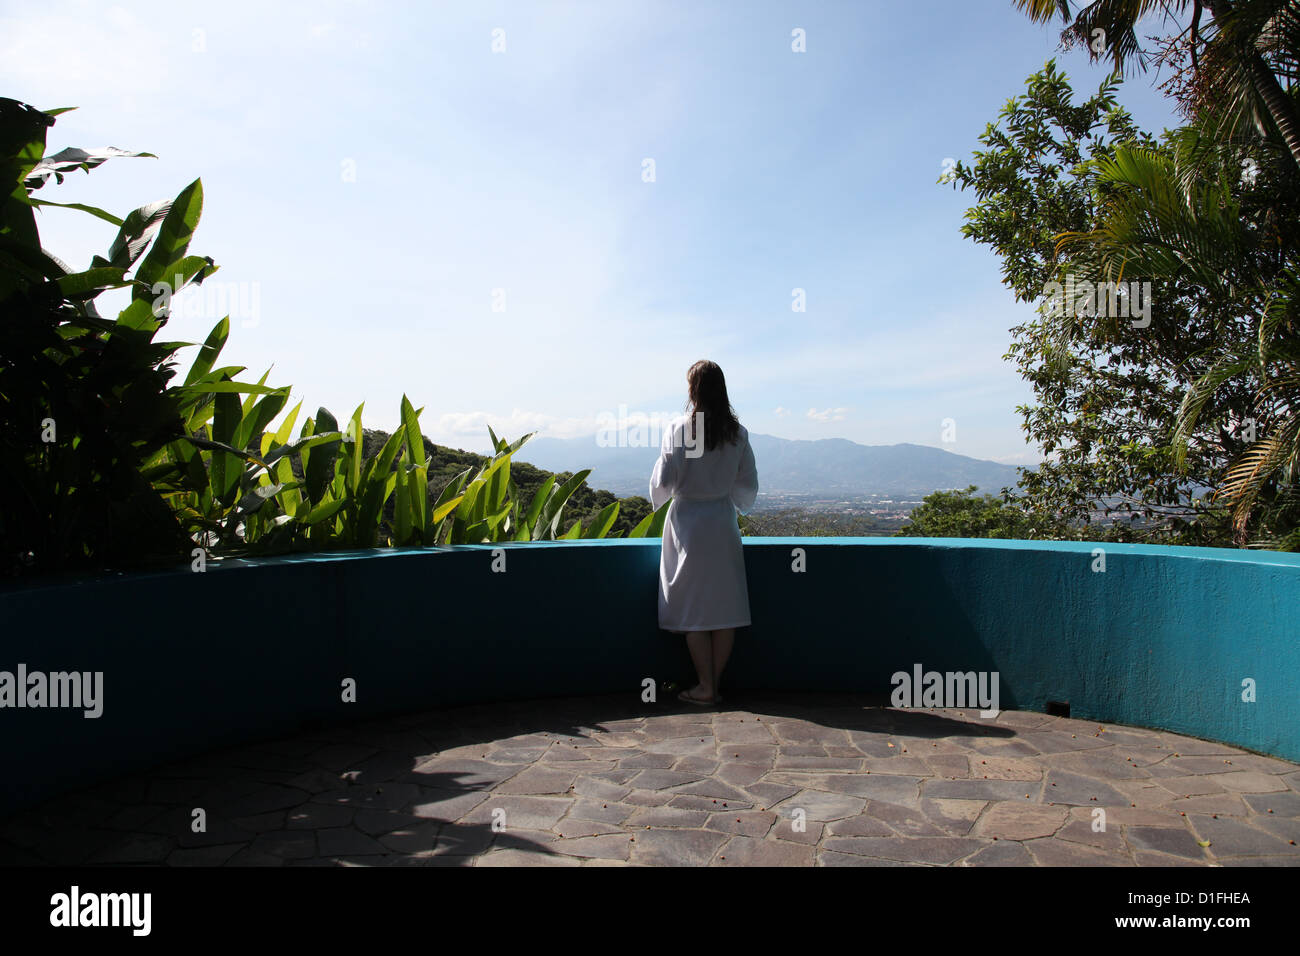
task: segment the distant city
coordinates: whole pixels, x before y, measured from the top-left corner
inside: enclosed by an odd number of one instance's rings
[[[775,493],[768,495],[760,493],[754,512],[768,512],[792,509],[799,509],[815,513],[830,513],[861,516],[869,516],[882,521],[907,519],[911,511],[922,504],[922,497],[897,498],[876,494],[871,494],[837,497]]]

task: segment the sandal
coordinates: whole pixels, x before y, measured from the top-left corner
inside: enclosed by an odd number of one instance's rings
[[[698,698],[691,695],[689,689],[681,691],[678,695],[679,700],[699,706],[714,706],[717,702],[717,698]]]

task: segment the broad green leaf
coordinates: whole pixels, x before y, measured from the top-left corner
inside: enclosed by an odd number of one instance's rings
[[[407,544],[411,538],[413,526],[411,511],[411,504],[408,489],[408,469],[400,465],[395,472],[393,544],[399,546]]]
[[[485,503],[485,510],[492,512],[499,510],[505,500],[510,480],[510,454],[504,454],[494,460],[485,477],[486,484]]]
[[[668,507],[671,503],[671,500],[646,516],[628,533],[628,538],[662,537],[662,530]]]
[[[228,381],[220,381],[218,382],[200,382],[192,386],[180,386],[184,389],[194,394],[200,395],[209,393],[218,394],[254,394],[269,395],[274,394],[286,388],[285,386],[275,387],[244,382]]]
[[[289,389],[285,386],[283,389],[265,397],[256,403],[250,412],[244,414],[236,433],[235,440],[231,443],[240,448],[246,448],[255,441],[260,445],[260,437],[264,430],[283,408],[289,398]]]
[[[347,458],[347,488],[355,494],[360,483],[362,461],[364,454],[364,433],[362,425],[362,413],[364,406],[364,402],[357,407],[346,431],[342,452]],[[351,441],[346,437],[350,435]]]
[[[512,506],[508,501],[502,508],[485,516],[484,522],[487,527],[489,539],[493,541],[506,540],[503,529],[507,528]]]
[[[145,205],[134,210],[122,221],[120,229],[108,251],[109,264],[124,269],[130,268],[144,251],[169,211],[172,204],[168,199]]]
[[[550,474],[536,492],[522,521],[522,526],[527,529],[531,535],[535,533],[537,523],[543,507],[555,484],[555,476]]]
[[[476,520],[481,520],[482,510],[481,506],[476,507],[485,484],[481,477],[475,477],[467,486],[464,493],[461,497],[461,505],[457,508],[456,515],[458,520],[470,523]]]
[[[224,347],[229,334],[229,318],[222,318],[214,327],[195,358],[184,384],[189,385],[197,381],[210,372],[216,359]]]
[[[211,486],[214,497],[224,508],[234,504],[234,495],[237,490],[241,469],[237,455],[243,450],[234,446],[235,435],[242,417],[240,403],[235,393],[228,392],[216,395],[212,429],[213,440],[221,445],[232,448],[232,452],[214,451],[210,466]]]
[[[420,413],[414,408],[404,394],[401,401],[401,416],[406,429],[407,443],[408,447],[411,451],[412,462],[417,465],[423,465],[427,464],[418,418]]]
[[[260,486],[241,497],[236,507],[237,512],[251,515],[261,509],[268,499],[272,498],[282,490],[283,486],[279,484]]]
[[[150,248],[137,269],[135,278],[151,289],[158,281],[171,281],[165,269],[185,256],[201,215],[203,199],[201,181],[197,179],[179,193],[165,217]],[[137,297],[148,293],[136,288]]]
[[[235,391],[221,391],[216,394],[213,420],[212,437],[215,441],[230,445],[236,445],[235,438],[242,416],[242,407]]]
[[[249,395],[242,403],[241,412],[245,417],[249,414],[256,400],[255,395]],[[258,381],[258,386],[264,386],[269,375],[269,368]]]
[[[454,477],[446,486],[440,494],[435,503],[436,506],[441,506],[452,498],[460,496],[470,472],[469,468]]]
[[[284,446],[289,444],[291,440],[292,430],[302,405],[301,401],[288,412],[274,435],[274,440],[277,445]]]
[[[120,157],[157,158],[154,154],[145,152],[133,152],[113,147],[105,147],[87,150],[73,147],[69,147],[42,159],[33,166],[25,178],[25,184],[30,188],[39,188],[52,175],[60,178],[62,174],[79,169],[89,171],[111,158]],[[46,115],[55,115],[46,110]]]
[[[335,475],[335,463],[343,442],[339,441],[330,443],[308,454],[305,449],[303,456],[307,497],[314,502],[320,501]],[[322,406],[318,411],[313,430],[323,433],[332,433],[338,431],[337,419],[326,409]],[[308,424],[313,424],[309,418]]]
[[[356,543],[363,547],[374,547],[381,522],[384,505],[393,491],[396,480],[396,472],[391,472],[384,478],[375,478],[367,488],[358,517],[356,533]]]
[[[109,267],[101,267],[61,277],[54,281],[61,295],[67,298],[75,298],[92,294],[97,294],[105,289],[122,287],[129,284],[125,279],[121,269]]]
[[[590,473],[592,469],[585,469],[576,473],[557,488],[545,505],[541,519],[549,530],[549,537],[554,538],[562,517],[564,507],[568,500]]]
[[[367,464],[364,479],[360,490],[361,498],[358,521],[358,534],[364,536],[364,541],[371,541],[382,517],[383,507],[394,487],[396,480],[392,465],[405,440],[405,426],[401,425],[389,438],[378,454]]]
[[[76,210],[85,212],[110,223],[116,226],[122,226],[123,220],[98,207],[77,203],[62,203],[31,197],[25,197],[24,201],[35,207],[49,206]]]
[[[324,502],[312,508],[303,522],[306,526],[315,526],[335,516],[345,503],[345,499],[337,499]]]
[[[445,502],[441,502],[434,510],[432,514],[432,520],[435,524],[442,521],[449,514],[456,510],[464,496],[456,496]]]
[[[285,514],[293,515],[297,513],[302,501],[301,487],[303,483],[295,481],[289,457],[283,457],[274,466],[275,480],[282,485],[283,489],[279,497]]]
[[[378,479],[385,475],[392,470],[394,460],[403,447],[405,436],[405,425],[399,425],[396,431],[391,434],[377,454],[365,462],[361,479],[362,488],[366,488],[371,480]]]
[[[190,443],[199,448],[224,452],[232,457],[242,459],[260,467],[264,468],[269,464],[258,456],[250,453],[245,450],[237,448],[229,444],[192,435],[184,435],[182,440]]]
[[[408,498],[412,525],[419,532],[422,543],[429,544],[432,531],[429,502],[427,468],[422,465],[414,465],[408,474]]]
[[[137,299],[119,313],[116,322],[117,326],[130,331],[146,332],[151,334],[157,330],[162,323],[154,313],[151,300],[143,299]]]
[[[536,434],[536,432],[528,433],[509,445],[505,450],[512,454],[525,444],[528,440]]]
[[[584,538],[593,539],[604,538],[613,524],[617,519],[619,511],[619,501],[614,501],[599,512],[582,535]]]

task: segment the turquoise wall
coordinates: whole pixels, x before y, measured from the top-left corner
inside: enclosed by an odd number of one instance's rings
[[[60,580],[0,590],[0,671],[104,671],[104,716],[85,720],[79,711],[0,709],[0,749],[5,757],[0,813],[115,774],[219,746],[332,722],[461,703],[599,693],[641,694],[642,680],[690,676],[683,639],[659,631],[655,620],[659,541],[614,540],[506,545],[506,572],[493,572],[493,546],[354,552],[210,563],[206,572],[177,571]],[[1105,544],[1106,571],[1094,572],[1093,544],[937,539],[745,539],[753,625],[740,631],[726,681],[733,695],[748,689],[852,691],[875,703],[887,700],[895,671],[998,671],[1002,708],[1044,709],[1047,701],[1069,701],[1073,717],[1167,729],[1300,761],[1300,554]],[[357,702],[341,702],[341,680],[357,680]],[[1242,681],[1256,681],[1256,702],[1242,702]],[[805,572],[792,571],[795,548],[804,549]]]

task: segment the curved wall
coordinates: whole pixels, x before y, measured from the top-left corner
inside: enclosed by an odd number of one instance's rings
[[[329,722],[471,702],[621,692],[640,696],[643,681],[691,674],[683,640],[656,628],[659,541],[613,540],[320,554],[211,563],[203,574],[185,570],[52,581],[0,590],[0,672],[103,671],[103,715],[89,720],[78,710],[0,708],[0,747],[5,757],[0,814],[97,779],[219,746]],[[1096,544],[949,539],[746,539],[745,552],[754,625],[740,631],[726,683],[732,688],[855,692],[876,703],[887,701],[895,671],[998,672],[1001,708],[1043,710],[1048,701],[1068,701],[1073,717],[1161,728],[1300,761],[1300,554],[1105,544],[1105,571],[1097,571]],[[356,680],[356,702],[342,701],[343,679]],[[1243,680],[1254,680],[1256,701],[1243,701]]]

